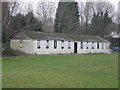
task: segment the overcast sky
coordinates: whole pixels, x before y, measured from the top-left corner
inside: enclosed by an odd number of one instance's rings
[[[17,1],[22,2],[27,2],[26,5],[28,3],[33,4],[33,9],[35,11],[33,11],[36,16],[35,12],[36,14],[36,11],[38,4],[37,2],[42,2],[40,1],[45,2],[59,2],[59,0],[18,0]],[[95,1],[102,2],[104,1],[112,3],[114,8],[116,9],[114,9],[115,11],[113,12],[118,13],[118,3],[120,0],[76,0],[74,1],[81,2],[91,2]],[[24,13],[24,9],[20,7],[19,8],[18,14],[20,11],[20,13]],[[62,0],[65,1],[71,1],[69,0]],[[56,7],[58,4],[59,3],[56,3]],[[12,1],[16,1],[16,0],[11,0]],[[10,0],[7,0],[7,1],[11,1]]]
[[[104,1],[109,2],[113,4],[115,8],[115,10],[118,10],[118,3],[120,0],[96,0],[100,2]],[[93,0],[75,0],[78,1],[95,1]]]
[[[88,1],[88,2],[92,1],[90,2],[95,1],[100,1],[98,2],[106,1],[112,3],[114,6],[116,11],[118,11],[118,3],[120,0],[75,0],[78,2],[85,2]],[[41,2],[39,1],[46,2],[59,2],[59,0],[19,0],[17,1],[30,2]],[[62,0],[65,1],[71,1],[69,0]]]

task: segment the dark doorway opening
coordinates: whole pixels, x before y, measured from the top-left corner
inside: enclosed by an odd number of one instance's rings
[[[77,42],[74,42],[74,53],[77,53]]]

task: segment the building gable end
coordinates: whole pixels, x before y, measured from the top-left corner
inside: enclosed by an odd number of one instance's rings
[[[22,32],[18,33],[13,39],[33,39],[31,37],[26,34]]]

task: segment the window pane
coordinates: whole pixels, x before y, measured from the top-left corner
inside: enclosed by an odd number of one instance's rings
[[[94,49],[94,42],[92,42],[92,49]]]
[[[54,44],[54,49],[58,48],[57,47],[57,41],[55,39]]]
[[[49,46],[49,40],[46,40],[46,47],[48,50]]]
[[[88,41],[86,44],[86,48],[88,49],[89,48],[88,45]]]
[[[99,41],[97,44],[97,49],[99,49]]]
[[[83,42],[81,42],[81,49],[83,49]]]
[[[40,49],[40,40],[38,40],[37,43],[37,48]]]
[[[68,41],[68,49],[70,49],[70,47],[71,41]]]
[[[61,43],[61,47],[63,50],[64,46],[64,40],[62,40]]]

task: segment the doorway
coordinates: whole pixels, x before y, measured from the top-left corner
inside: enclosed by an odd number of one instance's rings
[[[77,42],[74,42],[74,53],[77,53]]]

